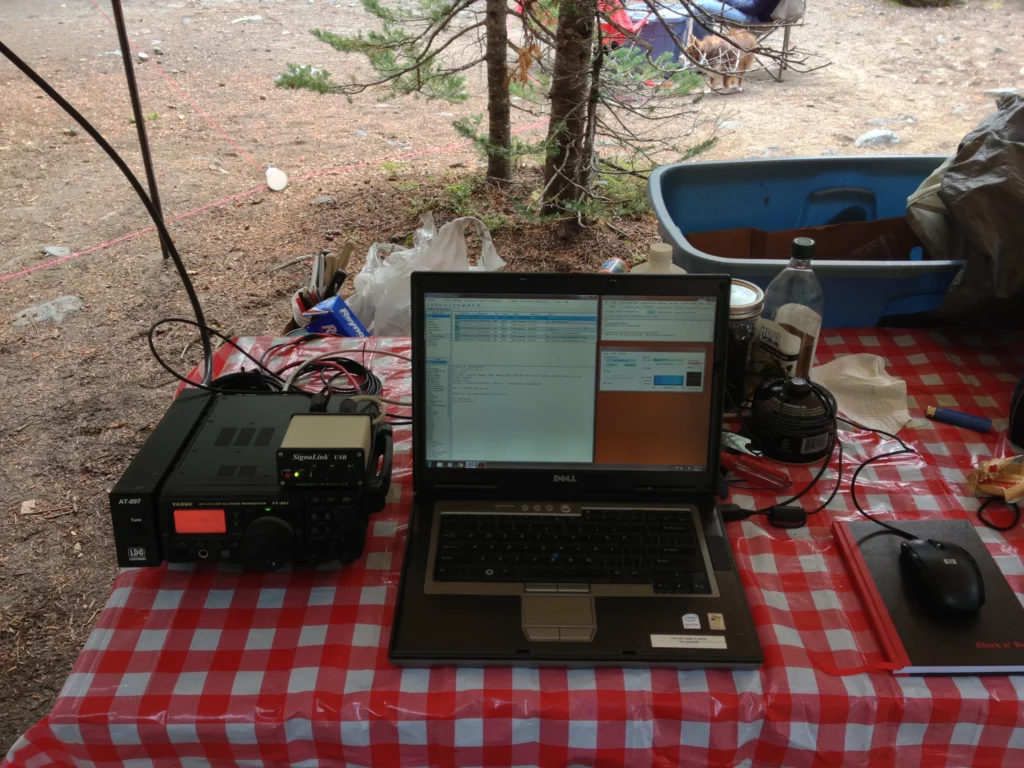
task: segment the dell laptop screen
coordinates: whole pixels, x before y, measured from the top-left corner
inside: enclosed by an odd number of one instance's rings
[[[425,344],[425,427],[424,458],[428,469],[554,469],[706,471],[709,458],[716,307],[714,296],[576,295],[477,295],[427,292],[424,297],[422,326]]]

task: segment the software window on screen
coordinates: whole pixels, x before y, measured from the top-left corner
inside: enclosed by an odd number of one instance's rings
[[[426,299],[426,354],[427,460],[441,465],[498,467],[510,464],[568,465],[581,464],[701,467],[705,464],[711,400],[707,377],[713,358],[714,300],[643,297],[554,296],[521,297],[429,295]]]

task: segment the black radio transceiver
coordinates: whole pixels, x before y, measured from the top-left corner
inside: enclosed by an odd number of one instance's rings
[[[171,406],[109,495],[119,566],[154,566],[167,562],[222,561],[259,569],[272,569],[288,563],[351,562],[362,554],[369,514],[383,508],[390,481],[392,457],[391,427],[373,423],[370,403],[331,398],[328,413],[310,413],[311,397],[304,393],[212,393],[187,389]],[[296,417],[326,420],[340,429],[335,440],[330,431],[312,430],[326,439],[347,444],[352,424],[366,426],[365,440],[358,444],[364,455],[327,475],[321,487],[305,487],[301,475],[299,485],[282,482],[277,455]]]

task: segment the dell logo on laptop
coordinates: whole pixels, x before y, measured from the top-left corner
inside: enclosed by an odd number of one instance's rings
[[[558,482],[575,483],[576,481],[575,475],[554,475],[553,479],[554,482]]]

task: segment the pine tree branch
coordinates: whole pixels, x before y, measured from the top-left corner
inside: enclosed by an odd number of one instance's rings
[[[334,89],[338,92],[349,95],[361,93],[365,90],[390,83],[412,72],[417,72],[421,85],[454,74],[464,71],[482,62],[482,58],[476,59],[466,65],[445,69],[438,70],[434,76],[422,77],[422,70],[429,65],[445,50],[457,40],[472,31],[484,27],[484,22],[478,22],[460,30],[434,51],[425,53],[416,58],[412,63],[400,70],[386,75],[375,81],[364,83],[338,84]]]
[[[509,10],[508,15],[520,19],[525,25],[529,23],[529,30],[531,34],[543,40],[551,46],[555,46],[555,37],[551,30],[540,21],[531,9],[529,13],[525,15],[521,12],[513,10]]]

